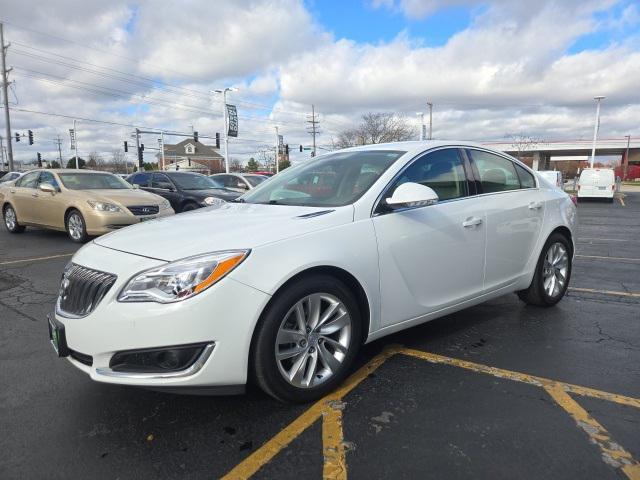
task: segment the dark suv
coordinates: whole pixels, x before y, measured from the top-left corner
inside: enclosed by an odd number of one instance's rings
[[[141,172],[133,174],[127,177],[127,181],[133,185],[137,185],[142,189],[159,195],[167,199],[176,213],[187,211],[219,203],[219,199],[226,201],[230,201],[239,197],[240,193],[227,189],[207,176],[198,173],[172,171],[174,172]]]

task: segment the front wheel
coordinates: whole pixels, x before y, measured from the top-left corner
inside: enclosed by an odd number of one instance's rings
[[[280,292],[264,314],[254,336],[252,363],[254,377],[258,384],[265,392],[281,401],[299,403],[317,400],[340,384],[348,374],[361,342],[361,318],[357,303],[351,291],[339,280],[329,276],[319,275],[301,279]]]
[[[3,212],[4,219],[5,225],[7,229],[10,233],[21,233],[25,231],[25,227],[19,224],[18,222],[16,213],[14,209],[11,205],[6,205]]]
[[[182,209],[182,212],[192,211],[198,209],[199,207],[198,205],[192,202],[189,202],[185,204]]]
[[[532,282],[528,289],[517,292],[520,299],[530,305],[549,307],[554,305],[560,301],[567,291],[572,269],[572,249],[569,240],[563,235],[559,233],[554,233],[548,239],[540,255]]]
[[[73,241],[77,243],[83,243],[87,241],[88,237],[86,230],[86,226],[85,221],[81,213],[77,210],[72,210],[67,217],[66,224],[66,228],[69,238]]]

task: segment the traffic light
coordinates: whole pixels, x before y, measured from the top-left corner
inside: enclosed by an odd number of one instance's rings
[[[287,143],[285,146],[285,153],[288,157],[289,153],[289,146]]]
[[[28,135],[29,145],[33,145],[34,141],[34,135],[32,130],[28,130]]]
[[[15,134],[15,140],[16,142],[20,142],[20,135],[17,131]]]
[[[128,142],[126,141],[124,141],[124,152],[128,152]]]
[[[142,170],[143,166],[143,155],[144,145],[140,145],[140,146],[138,149],[138,159],[139,169]]]
[[[220,149],[220,133],[216,133],[215,135],[216,141],[216,148],[219,149]]]
[[[303,152],[303,147],[304,146],[300,145],[299,150],[301,152]]]
[[[38,152],[37,155],[37,159],[38,167],[42,167],[42,160],[40,152]]]
[[[198,133],[199,132],[195,131],[193,133],[193,138],[195,142],[198,142]]]

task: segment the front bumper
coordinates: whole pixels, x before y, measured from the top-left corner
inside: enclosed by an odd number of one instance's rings
[[[108,270],[117,275],[117,280],[93,312],[82,318],[68,318],[56,312],[55,319],[64,326],[66,341],[69,351],[92,356],[92,365],[83,364],[74,354],[68,357],[70,362],[99,382],[141,386],[151,388],[187,389],[246,384],[249,354],[253,331],[260,315],[271,296],[228,277],[198,295],[181,302],[169,304],[145,303],[121,303],[117,301],[118,292],[132,276],[140,271],[160,265],[164,262],[117,251],[90,243],[73,257],[73,262],[94,269]],[[198,367],[182,374],[161,375],[118,372],[114,374],[109,365],[113,355],[120,351],[190,344],[197,343],[213,344]]]
[[[169,216],[175,213],[172,208],[161,209],[158,214],[143,216],[136,216],[129,212],[114,213],[106,212],[101,212],[93,210],[86,210],[83,214],[85,218],[87,234],[92,235],[100,235],[128,226],[158,218]]]

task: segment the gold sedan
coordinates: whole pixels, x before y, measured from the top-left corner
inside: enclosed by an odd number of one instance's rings
[[[160,196],[135,188],[119,177],[110,173],[93,171],[67,169],[45,170],[38,169],[29,172],[20,177],[15,183],[3,188],[0,193],[0,203],[6,228],[12,233],[22,233],[26,226],[36,226],[55,230],[66,231],[71,239],[76,242],[85,242],[89,236],[99,235],[143,221],[175,214],[169,202]]]

